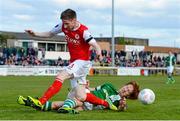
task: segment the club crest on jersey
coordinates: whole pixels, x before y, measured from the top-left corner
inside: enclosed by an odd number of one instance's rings
[[[75,38],[78,39],[81,37],[77,34],[75,34]]]

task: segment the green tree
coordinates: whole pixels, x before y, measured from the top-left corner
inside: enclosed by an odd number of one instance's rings
[[[119,37],[118,42],[118,44],[125,45],[126,44],[125,39],[124,37]]]
[[[128,45],[134,45],[134,42],[132,41],[126,41],[125,44]]]

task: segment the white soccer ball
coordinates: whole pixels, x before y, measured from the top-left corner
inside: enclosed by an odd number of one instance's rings
[[[138,96],[138,99],[141,103],[146,104],[152,104],[155,100],[155,96],[154,92],[150,89],[144,89],[142,90],[141,90]]]

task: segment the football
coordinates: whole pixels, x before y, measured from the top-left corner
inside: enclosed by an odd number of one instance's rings
[[[155,100],[155,96],[154,92],[150,89],[144,89],[142,90],[141,90],[138,96],[138,99],[141,103],[146,104],[152,104]]]

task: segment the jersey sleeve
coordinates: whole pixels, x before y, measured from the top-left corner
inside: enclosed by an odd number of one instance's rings
[[[90,41],[96,41],[88,30],[85,30],[83,34],[83,36],[84,40],[88,43]]]
[[[53,30],[49,31],[54,34],[57,34],[62,32],[62,23],[60,23],[58,24],[51,29]]]
[[[114,86],[110,83],[106,83],[102,85],[96,87],[95,90],[98,90],[96,91],[105,89],[109,92],[108,93],[118,94],[118,92]]]

